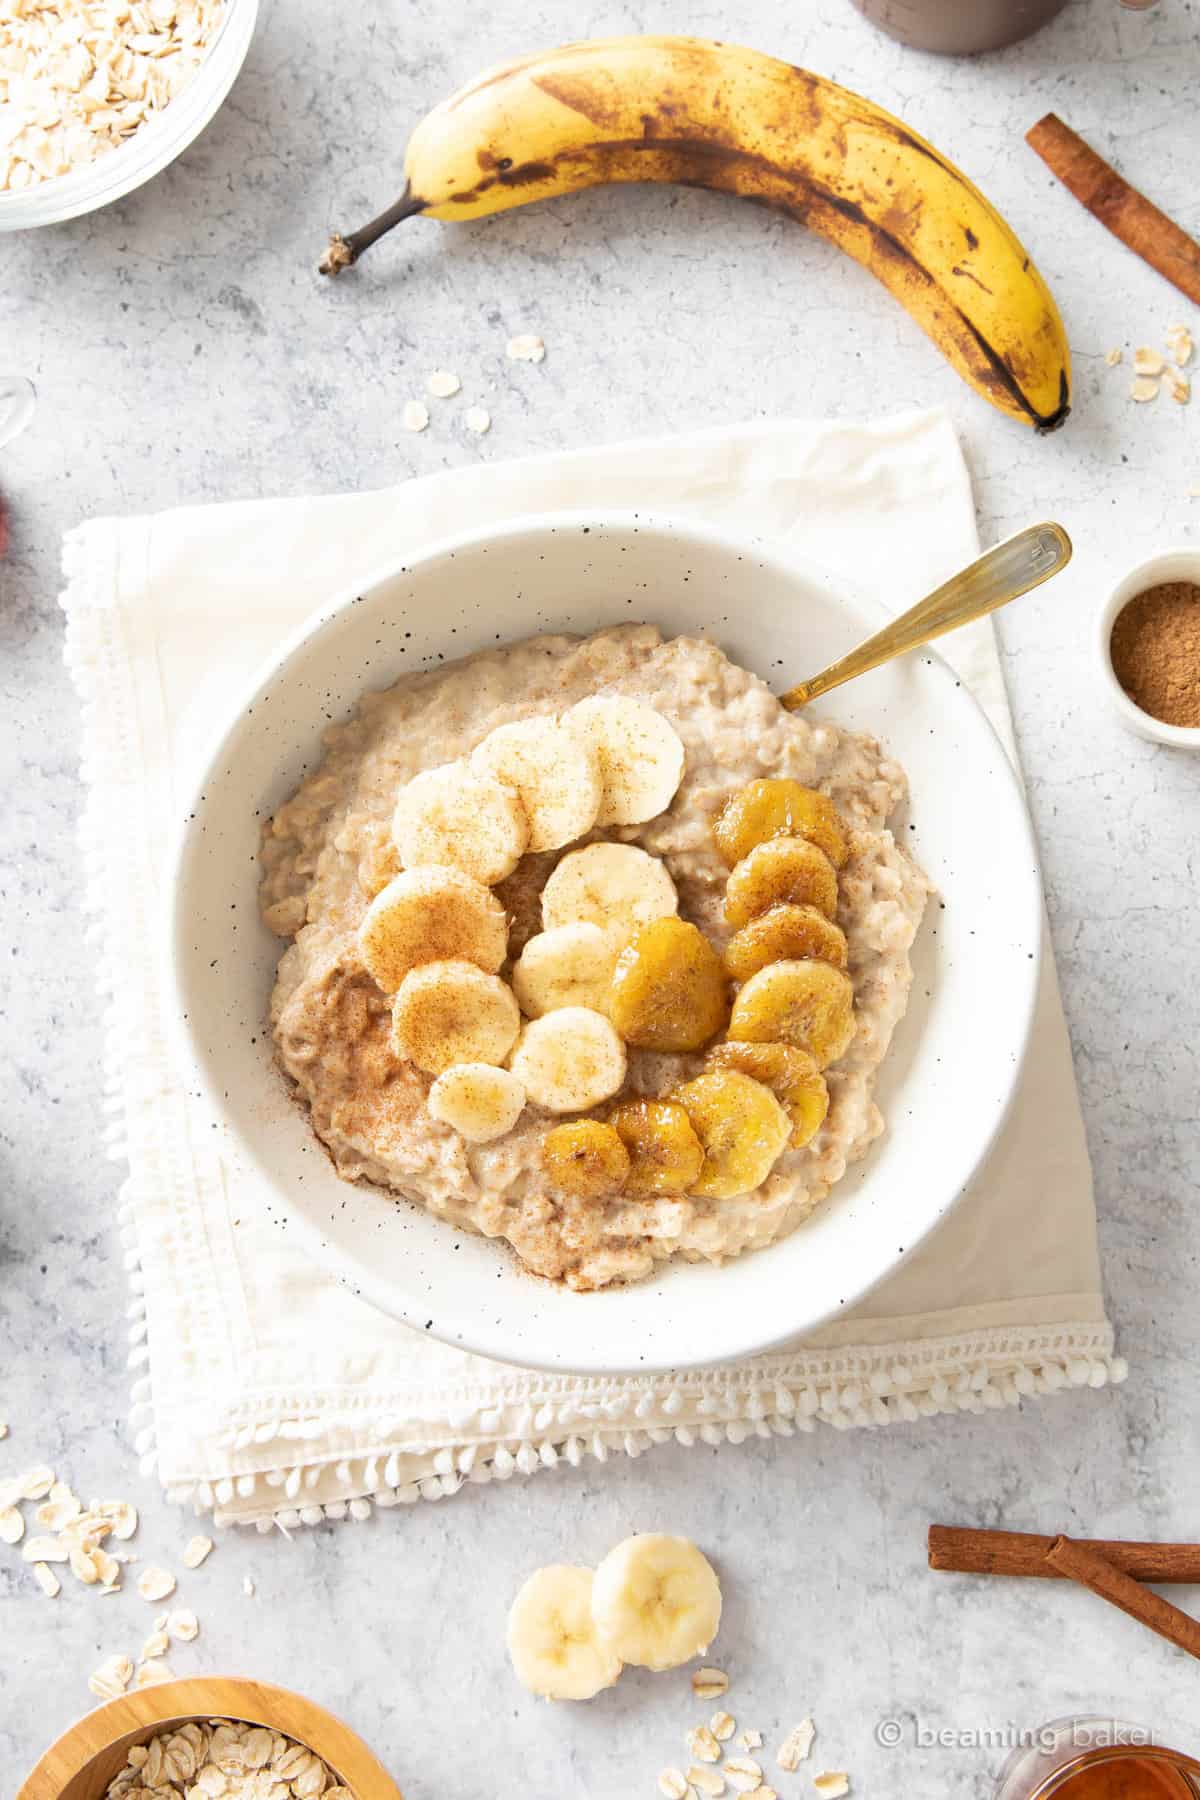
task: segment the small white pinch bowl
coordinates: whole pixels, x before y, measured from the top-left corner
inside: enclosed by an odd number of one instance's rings
[[[674,1261],[640,1283],[583,1295],[528,1275],[504,1246],[457,1230],[382,1189],[340,1182],[273,1061],[266,1012],[282,945],[257,919],[259,827],[316,761],[326,720],[351,715],[365,687],[378,687],[415,668],[546,630],[579,632],[648,619],[669,635],[709,632],[732,657],[782,689],[819,669],[882,623],[877,606],[847,596],[788,550],[686,522],[626,515],[548,514],[457,537],[331,601],[278,654],[234,712],[193,793],[180,795],[180,835],[169,887],[168,965],[185,1066],[224,1125],[235,1180],[254,1176],[273,1215],[334,1275],[385,1313],[451,1344],[511,1363],[579,1373],[657,1372],[733,1360],[789,1343],[847,1308],[890,1273],[953,1208],[987,1154],[1010,1108],[1030,1028],[1038,978],[1042,906],[1037,856],[1018,780],[990,724],[941,658],[927,648],[847,685],[811,712],[880,737],[908,770],[913,804],[896,829],[938,888],[915,947],[912,1001],[881,1071],[876,1094],[889,1128],[796,1233],[720,1267]]]
[[[1200,750],[1200,727],[1184,727],[1161,721],[1138,706],[1123,689],[1112,666],[1111,641],[1115,621],[1128,603],[1147,590],[1164,583],[1189,582],[1200,585],[1200,547],[1177,546],[1161,552],[1134,565],[1115,585],[1098,614],[1095,647],[1101,683],[1114,712],[1127,729],[1144,739],[1175,748]]]

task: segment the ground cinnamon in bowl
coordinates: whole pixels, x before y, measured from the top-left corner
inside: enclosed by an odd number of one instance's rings
[[[1117,616],[1112,629],[1110,644],[1112,667],[1121,688],[1138,708],[1168,725],[1200,729],[1200,585],[1189,581],[1172,581],[1151,587],[1128,602]]]

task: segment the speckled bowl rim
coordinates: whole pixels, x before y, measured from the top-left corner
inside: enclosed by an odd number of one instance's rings
[[[854,593],[807,557],[793,554],[774,539],[763,539],[664,514],[588,510],[529,515],[447,536],[415,556],[390,558],[318,610],[286,638],[244,691],[180,805],[181,824],[167,858],[165,970],[173,1026],[210,1106],[287,1211],[288,1223],[312,1259],[383,1313],[459,1348],[515,1366],[580,1375],[664,1373],[742,1359],[784,1347],[852,1308],[898,1268],[954,1212],[997,1140],[1012,1110],[1033,1027],[1040,980],[1044,907],[1040,860],[1020,778],[986,713],[931,645],[912,652],[944,682],[948,702],[962,702],[997,753],[999,778],[1017,804],[1014,817],[1022,840],[1021,874],[1013,869],[1013,898],[1028,959],[1019,965],[1024,982],[1005,1085],[987,1130],[958,1157],[952,1178],[938,1183],[944,1198],[912,1229],[899,1253],[886,1255],[807,1317],[769,1325],[750,1315],[736,1340],[715,1349],[700,1341],[623,1356],[611,1343],[585,1357],[564,1354],[557,1342],[522,1336],[469,1311],[442,1304],[438,1318],[429,1321],[427,1300],[402,1293],[397,1282],[339,1249],[301,1209],[290,1204],[280,1181],[230,1113],[218,1078],[191,1036],[180,972],[188,923],[179,901],[197,813],[215,773],[228,761],[227,741],[260,698],[286,674],[293,659],[383,584],[430,569],[439,562],[537,532],[621,530],[686,539],[699,555],[707,549],[768,565],[784,579],[818,586],[833,604],[883,624],[890,615],[878,602]],[[780,1246],[771,1245],[721,1266],[728,1270],[772,1254]],[[634,1292],[664,1279],[659,1271],[621,1291]],[[575,1296],[585,1306],[601,1296]],[[447,1250],[455,1232],[446,1227]],[[531,1290],[548,1285],[528,1280]]]
[[[1132,565],[1112,588],[1098,612],[1095,646],[1102,685],[1115,714],[1128,729],[1145,739],[1173,748],[1200,751],[1200,727],[1180,727],[1158,719],[1137,706],[1121,686],[1112,664],[1111,639],[1117,617],[1131,601],[1151,587],[1174,580],[1189,580],[1200,586],[1200,545],[1177,544]]]

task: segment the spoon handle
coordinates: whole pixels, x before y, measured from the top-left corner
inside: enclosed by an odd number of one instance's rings
[[[817,675],[781,695],[781,704],[791,712],[847,681],[990,612],[1038,586],[1061,571],[1071,559],[1072,544],[1064,528],[1054,523],[1044,523],[1025,529],[990,550],[870,638]]]

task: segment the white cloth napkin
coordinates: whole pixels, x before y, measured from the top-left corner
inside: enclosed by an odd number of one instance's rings
[[[251,502],[85,524],[66,541],[68,660],[84,704],[85,857],[109,1028],[106,1071],[112,1154],[130,1165],[120,1204],[130,1269],[135,1441],[170,1493],[226,1520],[296,1525],[455,1492],[459,1486],[668,1441],[728,1441],[1000,1406],[1071,1384],[1099,1386],[1123,1375],[1101,1299],[1090,1175],[1065,1027],[1048,953],[1029,1060],[1008,1127],[968,1196],[936,1234],[858,1308],[784,1353],[677,1377],[581,1379],[517,1371],[445,1347],[376,1314],[265,1222],[253,1177],[211,1147],[217,1139],[174,1060],[155,953],[172,797],[258,665],[332,591],[455,530],[543,509],[640,507],[702,517],[786,543],[899,608],[978,552],[968,477],[951,427],[940,413],[918,413],[872,425],[775,423],[460,469],[367,495]],[[989,621],[946,639],[944,648],[1016,756],[993,631]]]

